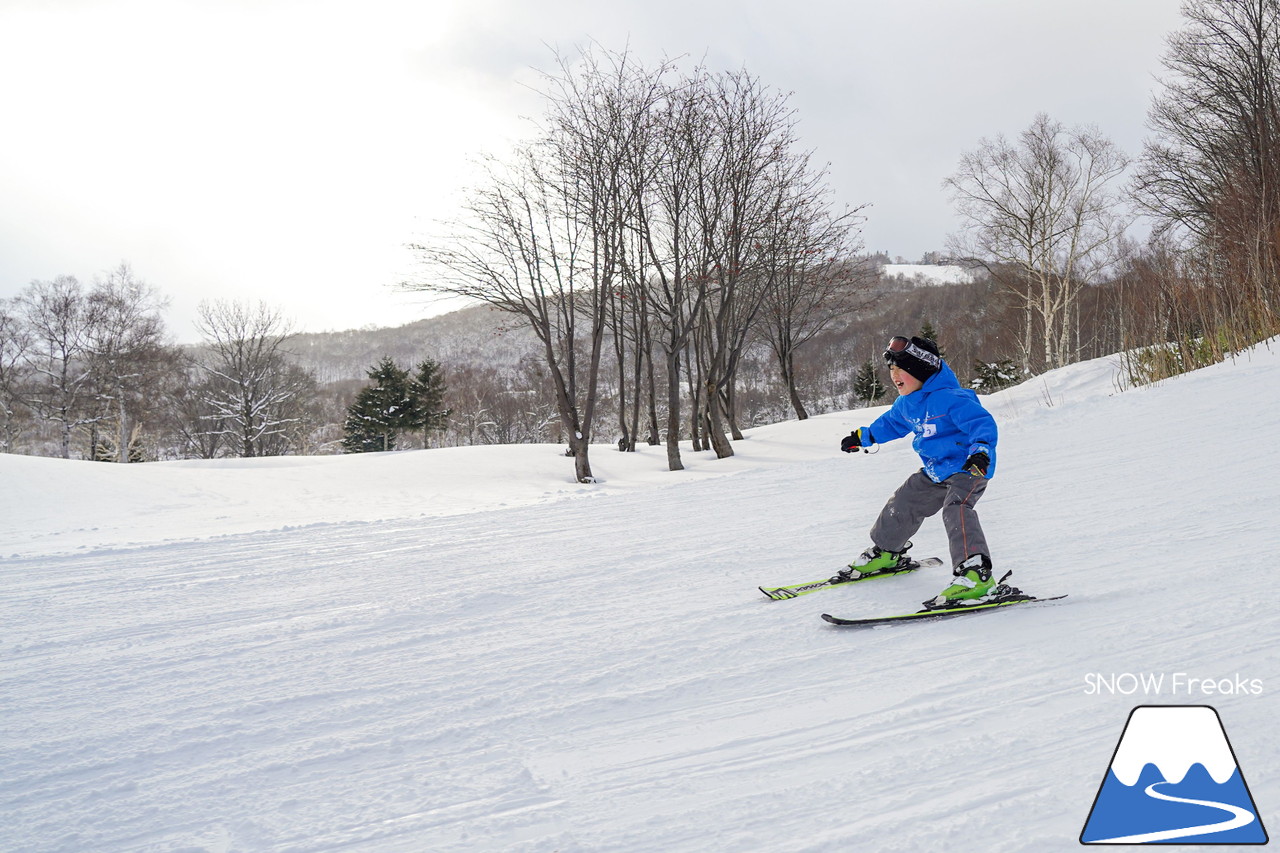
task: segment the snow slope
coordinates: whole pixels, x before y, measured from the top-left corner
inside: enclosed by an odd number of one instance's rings
[[[912,283],[917,286],[926,286],[965,283],[971,282],[974,278],[973,272],[963,267],[955,265],[901,264],[886,264],[881,267],[881,275],[887,278],[895,278]]]
[[[755,586],[821,578],[863,549],[873,515],[915,464],[904,441],[871,455],[838,453],[839,438],[877,413],[840,413],[753,430],[729,461],[688,453],[689,471],[665,472],[661,447],[629,456],[598,447],[593,461],[603,484],[579,487],[558,447],[500,447],[335,458],[115,466],[0,455],[0,850],[33,851],[532,851],[1073,850],[1130,709],[1144,703],[1215,705],[1265,823],[1280,813],[1280,744],[1271,692],[1280,686],[1276,507],[1280,468],[1280,346],[1226,364],[1122,394],[1110,359],[1073,366],[988,399],[1002,426],[1000,472],[980,506],[997,565],[1032,593],[1070,593],[1062,604],[873,630],[841,630],[820,622],[822,611],[857,617],[910,608],[945,585],[944,569],[778,602],[766,601]],[[1213,693],[1115,694],[1091,689],[1090,674],[1177,672],[1206,680],[1259,679],[1262,693]],[[917,536],[917,554],[946,554],[936,518]]]

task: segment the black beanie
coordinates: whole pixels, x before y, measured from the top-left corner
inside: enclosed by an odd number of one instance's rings
[[[923,383],[940,370],[942,360],[936,343],[928,338],[912,337],[909,344],[900,351],[886,350],[885,359],[887,363],[896,365],[918,380]]]

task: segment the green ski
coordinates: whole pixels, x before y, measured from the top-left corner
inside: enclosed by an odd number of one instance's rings
[[[842,626],[872,626],[895,623],[952,617],[975,612],[983,612],[1016,605],[1044,603],[1064,599],[1067,595],[1039,598],[1019,593],[993,601],[970,605],[960,605],[943,608],[927,609],[911,613],[888,616],[856,619],[846,619],[822,613],[822,618],[832,624]]]
[[[832,578],[796,585],[771,588],[760,587],[761,592],[772,600],[788,600],[824,589],[908,573],[920,568],[943,566],[943,561],[936,557],[927,557],[903,567],[866,574],[848,580],[838,581]]]

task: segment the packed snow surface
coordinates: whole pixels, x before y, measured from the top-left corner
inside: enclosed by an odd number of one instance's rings
[[[860,552],[883,501],[918,465],[907,441],[882,446],[877,454],[840,454],[838,440],[881,410],[838,413],[751,430],[730,460],[686,452],[687,471],[667,472],[662,447],[624,455],[603,444],[592,451],[597,484],[579,485],[558,446],[483,447],[325,458],[115,465],[0,456],[0,849],[18,851],[923,851],[1072,851],[1132,708],[1146,703],[1216,706],[1264,822],[1280,816],[1280,744],[1273,691],[1280,687],[1279,533],[1280,347],[1275,342],[1229,362],[1154,386],[1126,390],[1114,358],[1072,366],[985,399],[1001,425],[999,473],[979,506],[998,568],[1030,593],[1069,595],[1058,603],[879,629],[840,629],[821,622],[823,611],[856,618],[912,610],[947,584],[943,568],[772,603],[755,588],[824,578]],[[1193,675],[1202,689],[1144,694],[1120,673]],[[946,555],[946,539],[936,517],[916,536],[915,555]]]

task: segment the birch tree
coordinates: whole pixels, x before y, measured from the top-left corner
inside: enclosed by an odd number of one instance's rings
[[[114,422],[114,459],[119,462],[128,462],[135,458],[130,450],[144,420],[162,406],[168,378],[178,371],[178,356],[167,343],[162,311],[166,303],[156,289],[137,279],[128,264],[122,264],[94,287],[88,297],[88,312],[92,319],[86,347],[89,363],[97,378],[96,387],[104,424]],[[96,439],[93,448],[94,458],[100,458]]]
[[[94,376],[89,358],[92,318],[86,292],[78,280],[71,276],[60,276],[50,281],[34,281],[14,299],[17,316],[28,336],[28,345],[21,356],[27,377],[19,391],[22,402],[41,419],[58,424],[60,454],[65,460],[71,457],[72,438],[76,430],[102,417],[94,404]]]
[[[7,452],[11,447],[18,433],[20,397],[18,390],[21,384],[22,364],[28,345],[26,332],[6,300],[0,300],[0,452]]]
[[[944,184],[950,191],[965,230],[951,239],[952,255],[982,264],[1022,301],[1021,350],[1024,370],[1060,367],[1073,360],[1079,292],[1110,260],[1108,252],[1123,233],[1126,221],[1121,209],[1117,181],[1127,166],[1127,158],[1094,127],[1067,128],[1041,113],[1014,143],[1002,136],[980,140],[978,147],[963,154],[957,171]]]

